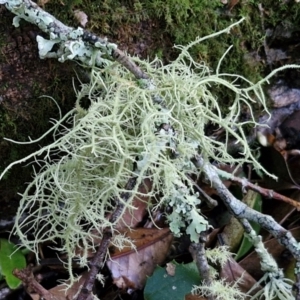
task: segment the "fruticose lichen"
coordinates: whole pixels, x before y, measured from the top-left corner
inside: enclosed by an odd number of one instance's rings
[[[263,109],[267,110],[261,83],[255,85],[240,76],[220,73],[220,63],[215,74],[203,63],[196,63],[189,53],[189,48],[202,40],[198,39],[188,46],[178,46],[181,52],[177,59],[168,65],[164,65],[157,59],[151,62],[143,61],[132,57],[147,73],[155,84],[150,89],[137,82],[131,73],[121,65],[109,61],[104,69],[92,68],[90,82],[82,85],[81,90],[77,92],[77,100],[75,108],[58,121],[54,121],[54,125],[45,135],[53,132],[54,142],[21,160],[11,163],[0,177],[15,164],[33,159],[40,165],[40,170],[34,173],[34,179],[27,187],[22,196],[17,214],[14,231],[20,238],[22,245],[38,254],[38,245],[43,242],[58,242],[57,250],[68,254],[68,270],[73,281],[72,259],[78,257],[77,246],[83,249],[79,259],[82,265],[87,265],[87,253],[89,249],[96,249],[92,239],[95,232],[101,237],[103,228],[115,226],[106,217],[114,210],[116,198],[122,201],[120,197],[128,180],[133,177],[137,178],[137,183],[128,202],[124,202],[124,208],[132,208],[131,199],[140,195],[138,188],[146,177],[152,182],[152,189],[147,193],[158,200],[153,209],[163,206],[171,206],[173,210],[169,216],[170,228],[178,236],[183,229],[190,235],[192,241],[197,242],[200,232],[208,228],[208,222],[201,214],[198,208],[200,201],[187,174],[198,176],[199,171],[190,159],[199,154],[206,160],[239,165],[250,162],[257,170],[262,168],[250,149],[244,130],[245,125],[258,126],[252,114],[252,106],[258,103]],[[225,111],[214,94],[214,89],[221,86],[235,96]],[[224,130],[224,141],[217,140],[212,136],[206,135],[206,127],[209,123]],[[240,145],[241,155],[236,158],[227,152],[227,144],[231,139]],[[239,121],[242,106],[248,109],[252,118],[246,121]],[[80,102],[87,97],[91,103],[88,109],[81,108]],[[249,84],[249,88],[238,88],[239,80]],[[28,233],[33,234],[34,239],[28,238]],[[163,102],[154,101],[158,96]]]

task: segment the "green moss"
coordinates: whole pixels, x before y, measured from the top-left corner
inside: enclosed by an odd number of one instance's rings
[[[135,46],[145,42],[147,49],[146,54],[153,58],[156,54],[168,61],[176,57],[178,53],[171,47],[175,44],[185,44],[199,36],[205,36],[229,26],[233,22],[238,20],[241,16],[246,17],[246,21],[239,28],[235,28],[231,33],[215,40],[205,41],[193,49],[191,54],[199,61],[204,60],[211,68],[215,69],[219,59],[230,45],[235,45],[223,63],[223,70],[227,72],[233,72],[244,76],[254,81],[259,80],[268,67],[263,60],[249,59],[245,60],[245,54],[249,52],[260,54],[264,57],[263,42],[266,34],[262,26],[262,19],[258,6],[261,1],[256,0],[239,2],[231,11],[227,11],[225,6],[218,0],[155,0],[151,1],[141,0],[111,0],[95,1],[87,0],[65,1],[66,5],[62,6],[59,0],[52,0],[45,8],[68,24],[74,25],[74,20],[72,16],[72,9],[77,8],[83,10],[89,17],[88,29],[96,33],[106,35],[122,47],[127,45],[130,52],[135,52]],[[263,6],[265,12],[263,18],[265,28],[274,27],[281,23],[285,26],[298,25],[300,16],[300,5],[292,1],[288,2],[265,0]]]

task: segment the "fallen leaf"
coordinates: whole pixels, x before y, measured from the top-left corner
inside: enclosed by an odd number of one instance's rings
[[[171,245],[173,237],[169,230],[170,229],[149,229],[142,228],[126,233],[126,236],[133,240],[137,250],[132,250],[129,246],[124,248],[121,250],[115,249],[111,255],[111,258],[107,261],[107,265],[110,270],[111,271],[114,283],[121,289],[128,289],[128,292],[137,289],[142,289],[146,281],[146,278],[152,274],[156,266],[162,263],[165,259]]]
[[[90,272],[86,271],[82,273],[78,281],[74,282],[74,283],[70,288],[66,290],[66,288],[67,288],[65,284],[61,284],[56,286],[55,287],[50,289],[49,291],[54,298],[55,296],[55,300],[71,300],[76,298],[75,296],[77,295],[80,289],[88,277]],[[86,298],[86,300],[92,300],[93,296],[91,295]],[[35,300],[41,300],[41,298],[34,298],[32,294],[31,297]],[[69,284],[69,281],[67,281],[66,284]]]
[[[164,268],[158,266],[155,270],[152,276],[148,278],[146,286],[144,290],[144,296],[145,300],[166,299],[178,300],[182,300],[192,289],[194,285],[200,284],[201,278],[195,263],[193,262],[186,264],[179,264],[173,261],[172,263],[176,266],[176,272],[175,276],[170,276]]]
[[[230,283],[234,283],[238,281],[238,280],[242,278],[238,285],[239,288],[241,292],[247,293],[257,282],[255,279],[232,258],[230,258],[220,271],[220,277],[224,279],[226,282]],[[261,289],[261,287],[257,287],[256,289],[252,291],[251,295],[253,295]]]
[[[79,24],[84,28],[86,25],[88,21],[88,17],[83,11],[79,10],[74,10],[74,17]]]

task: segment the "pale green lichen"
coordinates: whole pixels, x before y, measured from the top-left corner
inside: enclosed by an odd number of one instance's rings
[[[262,237],[256,234],[253,229],[249,234],[245,234],[254,246],[257,253],[260,259],[261,269],[265,274],[252,288],[248,293],[249,294],[259,286],[264,284],[264,288],[257,292],[251,299],[260,299],[262,298],[266,300],[278,299],[283,300],[291,300],[295,298],[292,292],[292,287],[293,281],[287,278],[284,278],[284,274],[282,270],[278,266],[275,260],[265,247],[262,241]]]
[[[227,283],[225,280],[213,280],[211,285],[209,285],[204,282],[199,286],[194,286],[192,290],[192,294],[195,294],[204,297],[214,297],[211,299],[220,300],[243,300],[247,299],[247,295],[241,291],[240,290],[238,286],[242,281],[242,279],[240,278],[232,284]]]
[[[266,273],[252,288],[248,293],[250,293],[258,286],[264,284],[264,288],[259,291],[253,296],[252,295],[251,300],[259,299],[270,300],[276,299],[283,300],[291,300],[295,299],[292,290],[293,285],[293,281],[287,278],[285,278],[283,273],[280,269],[280,272],[274,273]]]
[[[226,279],[218,279],[220,273],[214,268],[210,266],[210,277],[211,281],[209,284],[204,281],[199,285],[193,287],[192,293],[203,297],[207,297],[211,299],[222,300],[226,300],[230,299],[234,300],[242,300],[247,299],[247,295],[241,291],[239,285],[243,283],[243,277],[241,277],[233,283],[226,282]],[[204,252],[207,259],[211,265],[217,265],[223,268],[228,261],[231,258],[232,254],[227,246],[220,246],[213,249],[208,249]]]
[[[212,249],[207,249],[205,253],[208,261],[213,265],[219,264],[221,267],[224,267],[227,262],[228,264],[228,260],[232,257],[233,253],[230,252],[228,246],[220,246]]]
[[[135,196],[139,196],[138,187],[146,177],[152,182],[153,188],[147,194],[158,199],[158,204],[153,209],[163,206],[173,206],[173,213],[169,216],[170,226],[174,234],[179,234],[182,229],[188,233],[193,241],[197,241],[199,233],[207,228],[208,223],[198,209],[200,201],[189,178],[193,173],[197,176],[199,171],[190,160],[196,155],[200,155],[206,160],[239,165],[250,162],[257,169],[263,169],[250,149],[244,130],[245,125],[258,126],[254,118],[247,121],[238,121],[242,105],[252,112],[252,106],[257,103],[266,110],[266,103],[260,84],[254,85],[238,75],[221,74],[218,69],[215,75],[204,63],[196,63],[189,54],[188,49],[203,39],[198,39],[187,47],[180,46],[181,53],[175,61],[165,66],[157,59],[150,63],[134,58],[153,80],[148,80],[146,89],[137,84],[129,71],[120,65],[107,61],[107,67],[101,70],[94,67],[91,72],[91,83],[82,84],[82,88],[77,94],[76,107],[60,120],[56,122],[49,132],[53,132],[54,142],[23,159],[12,163],[0,177],[13,165],[34,158],[41,167],[23,194],[17,214],[14,231],[20,238],[22,245],[38,254],[39,244],[43,242],[58,242],[57,249],[68,254],[68,269],[73,282],[72,259],[78,256],[76,250],[79,245],[83,250],[79,258],[82,265],[86,265],[88,249],[96,250],[93,240],[95,234],[101,237],[103,228],[115,226],[106,218],[114,210],[115,204],[114,199],[119,199],[128,180],[133,177],[137,177],[137,185],[131,192],[131,197],[124,204],[124,208],[133,208],[131,201]],[[226,89],[235,96],[226,111],[220,107],[214,91],[215,87]],[[224,130],[224,142],[206,134],[205,130],[208,123]],[[237,142],[243,151],[237,159],[227,152],[227,144],[231,139]],[[87,111],[79,105],[83,97],[88,97],[91,103]],[[244,81],[249,84],[249,88],[240,88],[236,81]],[[29,232],[35,236],[33,240],[26,236]]]

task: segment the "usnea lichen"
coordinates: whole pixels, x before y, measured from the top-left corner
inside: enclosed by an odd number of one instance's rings
[[[267,110],[261,83],[254,85],[238,75],[223,74],[219,72],[220,63],[214,75],[204,63],[196,63],[189,53],[189,48],[202,40],[198,39],[193,43],[186,47],[180,46],[181,53],[175,61],[165,66],[157,59],[152,62],[136,60],[152,79],[155,84],[151,89],[144,88],[143,82],[137,83],[131,73],[121,65],[109,62],[105,69],[92,68],[90,84],[82,84],[81,90],[77,92],[77,100],[75,108],[54,124],[47,134],[53,132],[54,142],[23,159],[12,163],[1,176],[15,164],[34,159],[41,167],[23,194],[17,214],[14,232],[19,236],[23,246],[37,253],[39,244],[43,242],[58,242],[58,250],[67,254],[68,260],[68,270],[73,281],[72,260],[78,256],[76,249],[80,246],[83,250],[79,258],[82,265],[87,265],[87,253],[90,248],[94,250],[93,235],[96,231],[101,238],[103,228],[115,226],[106,218],[114,209],[114,199],[119,198],[128,180],[133,177],[137,177],[137,183],[128,202],[124,203],[124,208],[132,208],[131,199],[140,194],[138,188],[145,178],[151,180],[153,187],[149,194],[159,200],[156,207],[171,206],[174,210],[168,217],[171,230],[178,235],[184,228],[191,237],[191,241],[197,242],[199,233],[207,228],[208,223],[197,207],[200,202],[187,175],[200,172],[190,160],[196,155],[200,155],[206,160],[213,160],[220,163],[236,164],[251,163],[258,169],[262,168],[250,149],[244,130],[244,125],[258,126],[252,114],[252,106],[258,103],[263,109]],[[221,86],[235,96],[226,110],[220,107],[213,90]],[[205,133],[208,123],[224,130],[224,141],[219,141]],[[235,159],[227,150],[227,144],[231,139],[240,145],[241,155]],[[252,119],[245,121],[238,121],[242,106],[247,107],[251,113]],[[88,109],[81,108],[80,102],[87,96],[91,104]],[[236,82],[243,81],[249,84],[249,88],[240,88]],[[153,100],[158,94],[163,100],[162,104]],[[34,239],[28,238],[28,233],[33,234]]]
[[[204,282],[199,286],[194,286],[193,290],[192,291],[193,294],[198,295],[202,297],[213,297],[213,299],[220,300],[225,300],[229,299],[234,300],[242,300],[247,299],[247,295],[241,291],[240,291],[238,286],[239,284],[242,280],[240,277],[233,285],[231,285],[224,280],[213,280],[213,281],[211,285],[209,285]]]

